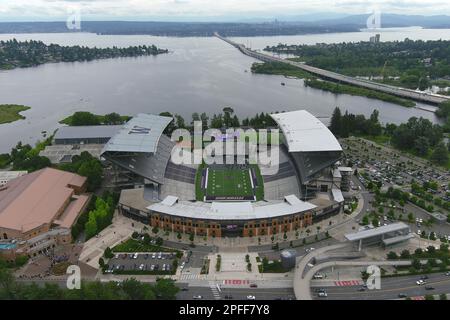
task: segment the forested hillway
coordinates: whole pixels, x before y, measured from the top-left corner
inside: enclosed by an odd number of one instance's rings
[[[93,61],[91,60],[124,57],[131,57],[155,55],[168,53],[168,49],[162,49],[158,48],[154,45],[148,46],[144,45],[140,46],[132,46],[125,48],[114,47],[108,48],[92,48],[81,46],[62,46],[55,44],[48,45],[41,41],[35,41],[33,40],[20,42],[15,39],[5,41],[0,41],[0,69],[13,69],[18,67],[22,68],[35,66],[47,63],[60,62]]]

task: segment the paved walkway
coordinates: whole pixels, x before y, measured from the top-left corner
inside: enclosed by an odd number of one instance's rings
[[[133,232],[143,228],[144,225],[140,223],[115,213],[112,224],[100,232],[99,235],[88,240],[84,245],[80,256],[80,260],[94,268],[99,269],[99,258],[103,256],[104,250],[108,247],[113,247],[116,245],[129,238]]]

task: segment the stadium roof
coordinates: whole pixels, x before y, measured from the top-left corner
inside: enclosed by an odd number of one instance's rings
[[[347,234],[345,236],[346,239],[350,241],[356,241],[382,235],[388,233],[395,232],[407,229],[409,229],[409,226],[402,222],[397,222],[399,223],[395,223],[367,230],[360,231],[355,233]]]
[[[340,144],[331,132],[321,121],[305,110],[299,110],[290,112],[271,114],[271,117],[277,122],[285,137],[290,152],[309,152],[332,151],[342,151]]]
[[[175,216],[190,218],[210,220],[246,220],[270,218],[275,217],[299,213],[314,209],[316,206],[310,203],[302,201],[294,196],[288,196],[289,198],[284,201],[262,201],[254,203],[248,202],[218,202],[208,203],[197,201],[198,202],[184,201],[177,201],[172,197],[168,197],[161,202],[149,206],[147,209],[153,211]]]
[[[54,138],[55,140],[70,139],[76,139],[99,138],[110,138],[114,136],[122,127],[122,125],[99,125],[97,126],[65,126],[58,129],[56,133]]]
[[[158,142],[164,130],[173,119],[173,118],[140,113],[127,122],[117,134],[111,138],[104,148],[103,152],[119,152],[142,153],[156,153]]]

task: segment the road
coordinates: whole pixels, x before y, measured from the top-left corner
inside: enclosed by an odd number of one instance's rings
[[[301,63],[291,61],[260,53],[247,49],[244,45],[235,43],[227,38],[222,37],[216,33],[215,36],[240,50],[244,54],[265,62],[279,62],[288,64],[294,66],[323,78],[352,85],[366,88],[406,98],[427,103],[438,104],[449,100],[450,98],[440,95],[425,93],[403,88],[377,83],[371,81],[359,79],[314,67]]]
[[[426,280],[426,285],[419,286],[415,283],[420,277],[419,275],[413,276],[406,276],[390,278],[381,278],[381,290],[367,290],[363,292],[357,291],[362,287],[358,286],[351,286],[341,287],[337,286],[333,287],[324,287],[328,295],[328,298],[319,298],[312,288],[312,295],[314,299],[341,300],[379,300],[398,299],[399,294],[405,294],[409,297],[423,296],[429,294],[434,294],[450,293],[450,276],[446,276],[444,273],[428,274],[429,279]],[[425,286],[432,286],[435,290],[426,290]]]
[[[294,293],[292,288],[221,288],[221,292],[216,291],[216,295],[213,294],[213,290],[209,287],[188,287],[188,291],[180,291],[177,295],[177,300],[193,300],[193,295],[201,295],[203,298],[203,300],[220,300],[216,298],[219,296],[221,300],[225,299],[225,295],[232,296],[232,300],[246,300],[248,295],[252,295],[255,296],[256,300],[266,300],[289,299],[295,299]],[[185,284],[176,284],[182,288],[188,286]]]

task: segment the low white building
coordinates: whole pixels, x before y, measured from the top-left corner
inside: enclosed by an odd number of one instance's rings
[[[0,171],[0,187],[1,187],[5,186],[8,182],[14,179],[24,175],[28,173],[27,171]]]

